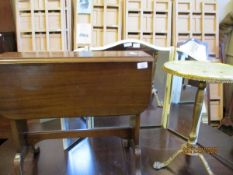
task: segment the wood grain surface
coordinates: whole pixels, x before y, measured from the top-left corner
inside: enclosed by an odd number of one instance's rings
[[[24,57],[18,53],[12,53],[10,57],[5,56],[1,58],[0,65],[0,80],[1,84],[0,93],[0,116],[13,119],[31,119],[59,117],[76,117],[79,115],[92,115],[96,116],[109,115],[138,114],[144,111],[149,103],[151,93],[152,71],[153,58],[142,52],[135,52],[139,54],[133,57],[128,55],[130,52],[116,52],[115,57],[113,52],[105,53],[95,53],[90,57],[82,58],[68,57],[74,61],[70,62],[59,63],[52,61],[48,57],[40,58],[42,56],[34,57],[39,62],[33,62],[33,57],[28,55],[29,60],[28,64],[19,64],[16,61],[9,64],[1,60],[9,60],[13,58],[13,55],[17,55],[19,63]],[[137,65],[140,60],[148,62],[148,68],[144,69],[138,69]],[[126,57],[131,60],[128,62],[122,58]],[[111,57],[117,60],[114,63],[111,59]],[[43,62],[43,59],[47,59],[49,62]],[[93,62],[84,62],[91,59]],[[57,59],[67,60],[61,57]],[[101,57],[101,62],[97,57]],[[118,58],[119,54],[123,56]]]

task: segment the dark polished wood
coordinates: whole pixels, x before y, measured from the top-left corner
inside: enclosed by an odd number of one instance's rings
[[[78,174],[85,175],[99,175],[97,174],[107,175],[111,174],[116,175],[135,175],[137,165],[134,164],[135,158],[132,153],[132,149],[127,150],[123,147],[121,139],[114,137],[106,137],[102,138],[95,138],[85,139],[69,151],[63,151],[62,140],[48,140],[39,142],[41,152],[34,163],[32,163],[30,157],[27,156],[24,170],[28,172],[33,171],[32,175],[46,175],[50,174],[63,175],[74,175]],[[167,168],[160,171],[154,170],[152,166],[155,158],[161,161],[165,159],[184,143],[184,140],[169,132],[162,129],[141,129],[140,136],[140,147],[142,151],[141,156],[140,165],[141,171],[143,175],[203,175],[207,174],[198,159],[194,158],[190,158],[188,163],[186,156],[179,156],[176,161]],[[215,146],[223,150],[227,156],[233,155],[226,151],[231,141],[229,135],[228,138],[229,142],[223,137],[224,133],[216,129],[206,125],[202,125],[201,130],[200,141],[204,141],[206,142],[203,146]],[[192,105],[182,104],[181,106],[177,105],[175,109],[173,108],[170,124],[174,124],[175,129],[187,136],[191,123],[192,116],[190,111],[192,111]],[[0,175],[12,174],[13,170],[13,165],[12,165],[15,152],[15,147],[11,137],[0,146]],[[54,120],[44,123],[40,123],[37,121],[29,121],[29,127],[30,131],[47,130],[56,130],[60,129],[60,120]],[[205,156],[208,160],[213,171],[217,174],[232,175],[233,171],[210,155],[206,154]],[[102,127],[107,126],[125,126],[128,122],[123,115],[123,117],[102,118],[98,117],[95,124]],[[142,119],[141,123],[150,123],[159,124],[161,115],[154,113],[156,109],[151,107],[142,114]],[[3,124],[8,121],[0,119],[0,125],[5,127],[6,133],[10,128]],[[71,122],[76,122],[73,118]]]
[[[133,128],[128,128],[130,127],[125,128],[121,127],[122,128],[115,128],[89,129],[81,129],[69,131],[56,131],[38,132],[28,133],[27,136],[28,140],[27,138],[29,144],[34,145],[39,142],[46,139],[53,139],[72,138],[77,138],[94,137],[98,137],[117,136],[123,138],[132,138],[132,134]],[[138,137],[139,133],[137,133],[133,135],[138,146]],[[93,133],[94,131],[94,135]]]
[[[142,51],[89,51],[85,51],[81,52],[8,52],[1,54],[0,55],[0,64],[22,64],[43,63],[86,63],[93,62],[91,63],[98,62],[96,63],[105,62],[139,62],[146,61],[150,62],[154,59],[151,56]]]
[[[28,53],[30,57],[26,54],[13,53],[5,54],[0,59],[0,79],[1,83],[0,96],[0,106],[1,110],[0,115],[7,118],[16,119],[25,119],[48,118],[67,116],[72,117],[79,115],[84,115],[91,116],[137,114],[142,113],[149,103],[151,93],[152,71],[152,63],[153,59],[149,56],[142,52],[135,52],[132,55],[128,52],[110,52],[108,53],[102,52],[88,53],[91,57],[86,56],[77,58],[71,53],[67,53],[71,57],[64,58],[47,57],[43,53],[36,58],[36,54]],[[137,63],[141,61],[148,61],[148,69],[137,69]],[[13,57],[12,55],[27,55],[26,57]]]
[[[208,175],[197,158],[191,157],[189,163],[187,160],[188,156],[179,156],[176,161],[169,166],[169,167],[159,171],[154,170],[152,166],[154,159],[164,160],[185,142],[185,141],[177,137],[171,133],[162,129],[143,129],[140,133],[140,146],[142,151],[140,161],[139,160],[140,165],[134,165],[135,157],[131,149],[124,149],[122,145],[122,140],[116,137],[94,138],[85,139],[68,152],[64,151],[61,140],[48,140],[38,143],[41,149],[41,153],[36,159],[35,163],[38,165],[33,169],[33,164],[30,157],[26,156],[24,172],[33,172],[32,175],[48,175],[52,174],[61,175],[100,175],[98,174],[107,175],[111,174],[114,175],[135,175],[137,170],[140,168],[143,175]],[[5,161],[0,161],[0,169],[1,167],[0,175],[12,174],[13,171],[11,162],[13,158],[13,141],[10,139],[0,147],[0,154]],[[222,174],[227,175],[232,175],[232,171],[210,155],[206,154],[205,156],[216,175]],[[3,156],[7,153],[7,157]]]
[[[217,147],[218,151],[215,156],[217,160],[208,156],[214,172],[216,171],[225,175],[227,160],[232,162],[233,158],[232,149],[232,138],[216,128],[203,124],[200,129],[201,134],[199,138],[199,145],[206,147]],[[70,163],[64,161],[65,158],[61,141],[57,140],[40,142],[40,146],[42,150],[42,154],[39,158],[40,162],[46,161],[42,164],[38,163],[39,175],[47,174],[51,171],[54,172],[57,164],[59,164],[59,167]],[[4,175],[9,173],[11,169],[15,152],[15,148],[10,135],[9,123],[8,119],[0,118],[0,138],[10,138],[0,146],[0,157],[3,157],[0,161],[0,175]],[[193,104],[180,104],[178,105],[172,105],[172,114],[170,120],[170,128],[182,134],[187,137],[190,129],[191,128],[192,116]],[[147,109],[147,110],[142,113],[141,118],[141,126],[156,125],[160,124],[161,113],[159,112],[161,108],[157,108],[153,100]],[[98,117],[95,121],[95,125],[98,127],[128,126],[129,121],[129,117],[125,116],[121,116],[119,117]],[[161,143],[165,141],[168,145],[168,149],[161,147],[164,158],[159,160],[164,160],[171,154],[170,147],[174,147],[175,142],[171,142],[171,137],[167,138],[167,135],[160,135],[160,133],[151,131],[151,136],[147,135],[145,136],[141,134],[139,138],[144,137],[149,140],[155,139],[154,143]],[[50,122],[39,124],[37,120],[29,121],[29,131],[39,131],[56,130],[60,129],[60,120],[55,120]],[[106,156],[100,154],[107,152],[99,148],[96,150],[101,152],[97,155],[95,151],[90,153],[97,157],[96,160],[104,159],[109,159],[113,156],[112,160],[115,160],[116,154],[120,154],[120,151],[115,150],[115,154]],[[159,174],[151,166],[153,163],[153,159],[142,164],[146,167],[143,167],[142,174],[149,168],[151,169],[149,174]],[[185,96],[189,94],[189,98],[188,101],[193,101],[195,94],[195,88],[188,88],[183,92],[185,92],[182,97],[186,100]],[[111,146],[116,144],[115,139],[111,139],[112,145],[107,144],[109,139],[102,139],[98,138],[95,143],[99,145],[100,140],[103,140],[102,146],[108,147],[110,153],[111,151]],[[58,155],[57,159],[62,159],[62,160],[57,160],[53,167],[48,168],[46,166],[54,156],[51,150],[54,150]],[[188,175],[190,172],[185,164],[185,158],[183,162],[177,162],[170,166],[174,167],[182,165],[187,168],[187,171],[183,170],[183,174],[188,171]],[[103,169],[104,164],[99,163],[99,164],[92,168],[93,164],[87,165],[92,169]],[[142,154],[144,154],[142,144],[148,145],[152,141],[139,141],[142,149]],[[147,151],[144,156],[154,154],[152,148],[151,151]],[[86,141],[81,143],[83,149],[87,148]],[[113,162],[109,162],[106,166],[113,167]],[[77,119],[72,119],[72,122],[76,122]],[[229,163],[229,167],[232,167],[232,163]],[[161,174],[167,174],[165,170]],[[233,174],[232,170],[227,174]],[[83,152],[81,149],[78,153],[79,154]],[[218,160],[224,163],[223,166]],[[54,149],[55,148],[59,149],[56,152]],[[84,174],[88,170],[83,170]],[[204,169],[203,170],[203,174],[205,174]],[[157,139],[163,139],[160,141]],[[81,148],[77,146],[79,150]],[[202,173],[201,169],[199,173]]]
[[[142,51],[110,51],[106,52],[87,52],[73,53],[69,52],[63,53],[8,53],[0,55],[0,80],[1,84],[0,93],[0,117],[11,119],[11,123],[13,138],[17,152],[14,163],[17,175],[23,172],[23,161],[29,149],[36,153],[34,146],[37,142],[47,139],[85,137],[117,136],[123,138],[132,139],[134,144],[135,153],[140,153],[139,149],[139,143],[140,115],[147,107],[150,101],[151,95],[152,76],[153,58]],[[131,127],[124,128],[116,128],[84,130],[60,131],[38,132],[33,132],[29,133],[27,127],[27,120],[32,119],[73,117],[82,116],[105,116],[134,115],[134,121]],[[142,69],[137,67],[140,62],[146,62],[147,66]]]

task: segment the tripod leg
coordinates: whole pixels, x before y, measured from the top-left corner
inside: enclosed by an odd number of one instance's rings
[[[15,155],[14,162],[14,169],[15,175],[23,175],[23,162],[22,157],[20,153],[18,153]]]
[[[181,147],[179,150],[175,152],[172,156],[168,158],[169,159],[164,162],[157,162],[159,161],[155,162],[154,161],[153,167],[158,170],[167,166],[181,153],[183,152],[183,150]]]
[[[208,162],[206,160],[202,154],[198,154],[198,156],[204,165],[205,168],[209,175],[214,175],[214,174],[209,166]]]

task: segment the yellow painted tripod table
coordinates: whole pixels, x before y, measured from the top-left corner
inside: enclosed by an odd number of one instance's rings
[[[219,63],[208,62],[190,61],[172,61],[165,63],[163,68],[167,73],[178,76],[184,78],[198,81],[197,86],[198,89],[196,93],[195,102],[193,112],[193,119],[191,131],[188,138],[188,142],[186,143],[166,161],[164,162],[154,162],[153,168],[158,169],[163,168],[167,166],[181,153],[193,156],[198,156],[204,165],[209,175],[213,175],[213,173],[204,157],[199,150],[196,144],[197,142],[199,131],[201,119],[201,110],[203,102],[204,91],[206,87],[206,83],[233,83],[233,66],[225,64]]]

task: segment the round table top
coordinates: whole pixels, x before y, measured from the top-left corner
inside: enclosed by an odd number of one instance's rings
[[[195,61],[171,61],[165,63],[163,69],[168,73],[179,76],[185,78],[194,80],[203,81],[210,83],[233,83],[233,66],[226,64],[209,62]]]

